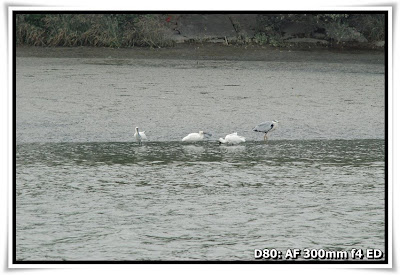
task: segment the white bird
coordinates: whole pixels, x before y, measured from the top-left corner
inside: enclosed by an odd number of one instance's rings
[[[261,132],[265,133],[264,137],[264,141],[266,141],[268,139],[267,135],[268,133],[273,131],[277,128],[278,124],[278,121],[274,120],[272,121],[267,121],[262,123],[258,125],[254,128],[253,127],[253,131],[260,132]]]
[[[192,133],[187,135],[187,136],[182,139],[183,142],[194,142],[201,141],[203,140],[205,136],[211,136],[211,134],[201,131],[198,133]]]
[[[147,138],[145,134],[145,131],[141,132],[139,132],[139,128],[137,126],[135,129],[134,139],[135,138],[137,142],[139,142],[140,145],[143,138],[145,141]]]
[[[225,139],[221,138],[219,139],[219,143],[222,144],[228,143],[229,144],[238,144],[246,141],[244,137],[237,135],[236,131],[235,133],[230,134],[226,135]]]

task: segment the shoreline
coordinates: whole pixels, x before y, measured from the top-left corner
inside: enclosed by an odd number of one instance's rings
[[[243,46],[212,44],[207,43],[205,44],[178,44],[177,46],[168,48],[147,48],[143,47],[123,48],[93,47],[48,47],[20,46],[16,47],[16,57],[59,58],[106,58],[129,59],[166,59],[189,60],[221,60],[244,61],[270,61],[293,62],[344,62],[342,63],[355,62],[384,64],[385,58],[385,52],[380,50],[358,49],[343,49],[321,48],[306,49],[302,48],[278,48],[267,46]]]

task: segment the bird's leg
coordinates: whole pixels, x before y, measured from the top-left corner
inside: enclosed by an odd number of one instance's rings
[[[264,137],[264,142],[266,142],[268,140],[267,133],[266,133]]]

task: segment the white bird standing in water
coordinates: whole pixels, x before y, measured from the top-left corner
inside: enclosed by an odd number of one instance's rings
[[[241,136],[237,135],[236,131],[235,133],[230,134],[226,135],[225,139],[221,138],[219,140],[219,144],[226,144],[224,143],[231,144],[238,144],[244,142],[245,142],[245,138]]]
[[[146,140],[147,138],[145,134],[145,131],[141,132],[139,132],[139,128],[137,126],[135,129],[134,139],[135,138],[137,142],[139,142],[140,145],[142,141],[142,139]]]
[[[183,141],[181,142],[195,142],[204,140],[205,135],[206,136],[208,137],[212,135],[203,131],[198,132],[200,133],[193,133],[189,134],[181,140]]]
[[[261,132],[265,133],[264,137],[264,141],[266,141],[268,139],[267,135],[268,133],[274,131],[277,127],[278,125],[278,121],[274,120],[272,121],[267,121],[262,123],[258,125],[254,128],[253,127],[253,131],[257,132]]]

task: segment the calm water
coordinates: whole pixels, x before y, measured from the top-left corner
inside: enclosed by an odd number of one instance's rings
[[[374,248],[384,250],[384,193],[385,189],[384,120],[384,65],[379,63],[347,62],[288,62],[160,60],[50,58],[19,57],[17,61],[17,144],[16,167],[17,260],[254,260],[254,249],[275,248],[284,251],[289,248],[323,248],[329,250],[342,250]],[[266,143],[261,142],[263,136],[250,131],[254,125],[268,119],[279,119],[281,124]],[[214,134],[209,141],[193,145],[181,144],[180,139],[188,133],[205,130]],[[216,140],[235,130],[249,140],[243,146],[219,146]],[[140,126],[150,138],[142,147],[132,141],[134,126]]]

